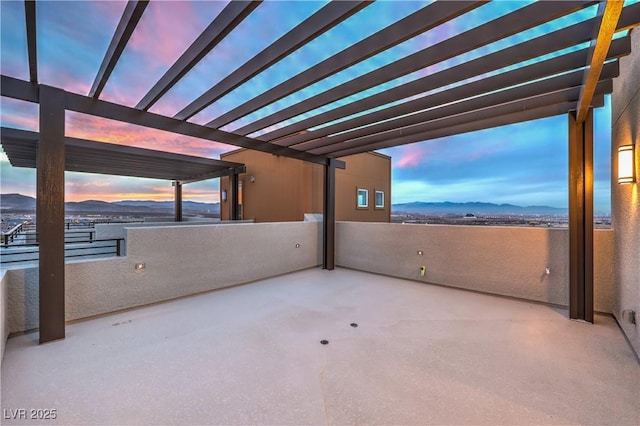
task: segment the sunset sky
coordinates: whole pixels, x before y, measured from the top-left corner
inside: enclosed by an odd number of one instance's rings
[[[429,201],[474,201],[567,207],[567,116],[549,118],[388,149],[381,151],[393,158],[392,183],[392,202]],[[37,2],[39,82],[86,95],[89,91],[126,3],[118,1]],[[222,9],[227,2],[183,2],[151,1],[100,98],[133,107]],[[151,112],[172,115],[321,7],[325,2],[293,2],[276,1],[263,3],[158,103],[151,108]],[[190,121],[203,124],[341,50],[345,41],[356,42],[426,5],[429,1],[376,2],[260,74],[193,117]],[[230,132],[249,122],[414,52],[487,20],[523,6],[529,2],[503,1],[483,6],[451,22],[442,29],[425,33],[221,128]],[[75,113],[67,112],[66,132],[68,136],[215,158],[234,147]],[[66,201],[97,199],[109,201],[128,199],[172,200],[172,184],[165,181],[66,173]],[[1,23],[0,65],[2,74],[28,81],[28,71],[23,2],[1,1],[0,5]],[[609,212],[610,103],[608,97],[606,105],[595,112],[595,212]],[[0,119],[2,126],[38,131],[38,107],[34,104],[2,98]],[[595,7],[580,12],[464,55],[463,59],[474,58],[595,15]],[[0,159],[2,193],[35,194],[35,170],[12,168],[2,152]],[[218,202],[218,179],[184,186],[185,200]],[[421,70],[365,92],[370,94],[458,64],[458,58]],[[311,112],[318,113],[355,100],[351,97]],[[287,120],[285,125],[309,116],[304,115]]]

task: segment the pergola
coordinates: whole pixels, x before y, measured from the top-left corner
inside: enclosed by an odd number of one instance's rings
[[[532,3],[455,35],[338,85],[329,85],[325,90],[287,107],[281,107],[228,133],[220,128],[350,67],[485,5],[486,1],[436,1],[357,42],[344,44],[336,53],[201,125],[193,122],[192,117],[302,47],[372,4],[367,1],[334,1],[327,4],[218,82],[211,82],[211,87],[172,117],[153,113],[148,110],[258,7],[261,1],[231,1],[134,107],[100,100],[101,93],[149,2],[129,0],[89,93],[85,95],[38,83],[36,2],[25,0],[29,81],[2,75],[1,96],[40,104],[40,131],[37,170],[37,224],[41,236],[40,259],[40,342],[64,338],[64,262],[61,233],[64,216],[65,111],[77,112],[321,164],[325,168],[323,268],[334,269],[335,190],[335,168],[345,166],[337,157],[566,113],[569,121],[570,317],[593,322],[593,107],[603,106],[603,96],[612,91],[612,78],[618,75],[618,58],[631,52],[628,30],[640,24],[640,3],[624,6],[622,1],[600,2],[595,16],[552,31],[437,72],[428,72],[408,82],[372,93],[365,91],[440,63],[598,4],[592,1],[548,1]],[[332,103],[353,97],[339,107]],[[322,112],[313,112],[323,106],[332,106]],[[286,121],[305,114],[302,118],[292,123]]]
[[[115,144],[92,141],[77,138],[65,137],[65,162],[64,167],[65,171],[169,180],[173,182],[175,197],[175,221],[182,221],[182,185],[225,176],[235,177],[246,169],[243,164],[206,158]],[[0,127],[0,141],[11,165],[15,167],[38,168],[39,133],[11,128]],[[237,212],[237,197],[232,200]]]

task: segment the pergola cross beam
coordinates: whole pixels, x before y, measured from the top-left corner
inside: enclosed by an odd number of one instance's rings
[[[437,71],[390,89],[384,90],[344,105],[340,106],[268,132],[256,138],[271,141],[296,133],[301,130],[310,128],[363,111],[378,107],[416,95],[506,67],[582,43],[590,40],[594,21],[588,20],[571,25],[523,42],[462,63],[441,71]],[[443,42],[426,48],[422,51],[429,53],[427,65],[431,63],[438,51],[437,47],[444,42],[444,48],[440,54],[446,55],[449,50],[449,40]],[[485,30],[490,32],[495,24],[498,32],[503,31],[499,25],[502,21],[496,24],[488,23],[482,26]],[[340,126],[344,129],[350,119]],[[579,65],[584,66],[584,58]],[[391,64],[386,67],[395,66]],[[483,80],[490,78],[486,76]],[[525,72],[524,68],[520,69]]]
[[[240,163],[167,152],[112,143],[100,142],[66,136],[64,140],[65,162],[63,168],[67,171],[179,181],[183,183],[199,181],[244,172],[245,166]],[[42,137],[40,133],[5,127],[0,127],[1,143],[10,163],[16,167],[36,168],[37,164],[37,154]]]
[[[581,80],[581,70],[544,80],[496,92],[431,109],[404,117],[388,121],[343,134],[321,139],[322,145],[309,151],[319,154],[335,151],[339,147],[355,143],[364,145],[388,138],[393,134],[409,134],[423,123],[440,119],[444,119],[468,112],[516,101],[520,99],[528,99],[547,94],[555,94],[564,89],[568,93],[576,91],[575,87],[579,87]],[[610,62],[606,67],[604,76],[610,78],[617,76],[618,72],[618,62]],[[355,137],[348,137],[351,133]]]
[[[220,98],[292,52],[330,29],[370,4],[370,0],[365,1],[331,2],[327,4],[318,11],[302,22],[226,77],[176,114],[174,118],[185,120],[196,114]]]
[[[137,104],[135,108],[147,111],[152,106],[217,45],[259,5],[262,0],[257,1],[231,1],[201,34],[145,95]]]
[[[577,108],[576,121],[581,124],[586,120],[595,88],[600,78],[600,74],[602,70],[614,34],[618,25],[618,21],[622,12],[624,0],[609,0],[601,6],[602,14],[596,27],[597,31],[597,35],[591,42],[587,67],[585,71],[584,80]]]
[[[89,96],[95,98],[99,97],[129,40],[142,16],[144,11],[150,0],[130,0],[127,4],[103,60],[90,91]]]
[[[25,0],[24,4],[25,8],[25,14],[28,58],[30,81],[33,83],[38,83],[37,52],[37,45],[36,16],[36,2],[32,0]]]
[[[260,151],[324,165],[328,163],[329,158],[285,147],[275,145],[244,136],[231,133],[145,111],[106,101],[64,91],[65,99],[65,106],[67,110],[128,123],[198,138],[211,141]],[[2,75],[0,81],[0,95],[29,102],[39,103],[39,86],[25,81]],[[345,168],[344,162],[338,161],[336,167]]]
[[[535,2],[511,13],[500,17],[409,55],[387,65],[380,67],[358,77],[336,86],[302,101],[254,121],[236,130],[236,133],[246,135],[315,109],[360,92],[443,61],[447,60],[509,36],[526,30],[540,24],[564,15],[584,6],[584,2],[570,1],[561,2]]]
[[[311,67],[212,120],[206,125],[218,128],[230,123],[267,105],[277,101],[295,92],[311,85],[327,77],[399,44],[482,5],[486,1],[459,1],[454,3],[434,2],[397,22],[352,45]]]

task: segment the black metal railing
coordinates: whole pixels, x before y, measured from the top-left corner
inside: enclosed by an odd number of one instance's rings
[[[95,240],[94,230],[87,230],[86,232],[82,231],[65,232],[64,241],[65,243],[72,243],[91,242]],[[21,234],[25,237],[19,241],[12,241],[7,244],[4,244],[4,247],[19,247],[28,245],[39,244],[39,234],[34,231],[25,231]]]
[[[75,223],[77,222],[65,222],[64,229],[65,229],[65,243],[79,243],[85,240],[93,241],[95,237],[95,225],[100,224],[117,224],[140,223],[145,222],[136,220],[129,221],[94,220],[96,221]],[[24,246],[38,243],[38,235],[36,231],[36,225],[28,221],[24,221],[8,231],[0,234],[1,238],[0,243],[4,248],[17,245]],[[80,230],[87,230],[85,233]],[[24,237],[19,239],[20,235]],[[67,231],[75,231],[73,232],[66,232]]]
[[[141,220],[120,221],[114,220],[94,220],[96,221],[84,222],[65,222],[64,226],[65,230],[84,229],[93,229],[98,224],[119,224],[138,223],[142,223],[145,221]],[[36,230],[36,225],[31,223],[32,224],[25,224],[22,230],[25,231],[32,231]]]
[[[6,232],[2,233],[2,243],[5,247],[12,243],[19,234],[24,231],[27,226],[27,222],[22,222],[10,230]]]
[[[86,240],[78,240],[65,244],[65,258],[70,258],[118,256],[122,256],[124,238],[119,238],[115,239],[104,239],[98,240],[94,239]],[[0,258],[0,264],[14,264],[20,262],[30,262],[39,260],[39,244],[21,244],[8,247],[3,247]]]

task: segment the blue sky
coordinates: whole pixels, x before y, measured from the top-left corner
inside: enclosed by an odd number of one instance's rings
[[[567,117],[560,116],[382,150],[393,158],[392,185],[392,202],[429,201],[474,201],[567,207]],[[37,2],[39,82],[83,94],[88,93],[126,2],[54,2]],[[226,4],[222,2],[161,2],[150,3],[103,92],[102,99],[134,106]],[[292,2],[277,1],[263,3],[150,111],[172,116],[213,85],[323,6],[324,2]],[[345,41],[356,42],[427,5],[429,1],[383,2],[373,4],[271,67],[194,116],[191,121],[203,124],[341,50],[345,47]],[[530,2],[502,1],[482,6],[438,29],[427,32],[263,108],[224,127],[229,131],[405,56],[466,29],[525,5]],[[66,135],[215,158],[234,147],[68,112]],[[172,199],[172,188],[169,182],[152,180],[67,173],[66,200],[101,199],[109,201],[124,199]],[[1,23],[0,66],[2,74],[28,80],[23,2],[1,1],[0,5]],[[281,123],[285,125],[374,93],[531,38],[576,21],[593,17],[595,7],[581,12],[446,62],[440,63]],[[610,107],[608,98],[606,105],[595,112],[595,207],[597,212],[609,212]],[[0,122],[3,126],[38,130],[38,106],[2,97]],[[35,171],[10,167],[4,154],[0,154],[1,191],[35,195]],[[218,200],[218,180],[185,186],[184,199],[210,202]]]

